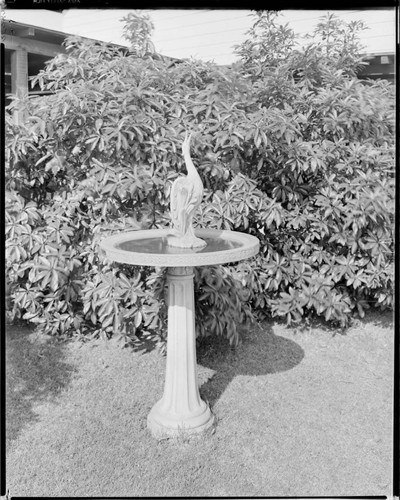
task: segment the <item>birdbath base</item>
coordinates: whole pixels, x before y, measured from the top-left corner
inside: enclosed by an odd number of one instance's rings
[[[194,292],[193,279],[194,275],[192,267],[170,267],[167,273],[168,297],[168,335],[166,369],[164,392],[163,397],[154,406],[148,416],[147,425],[153,436],[158,439],[202,434],[214,425],[214,417],[206,403],[201,400],[198,387],[196,352],[195,323]]]
[[[168,329],[168,337],[165,384],[163,397],[152,409],[148,417],[148,427],[153,435],[158,439],[181,436],[200,435],[214,425],[214,417],[209,408],[200,397],[197,379],[193,266],[211,266],[235,262],[252,257],[259,252],[259,240],[253,236],[241,232],[210,229],[197,229],[194,236],[206,241],[207,245],[201,248],[177,248],[168,244],[171,229],[154,229],[152,230],[129,231],[111,236],[101,241],[101,246],[110,261],[131,265],[167,267]]]
[[[183,418],[181,417],[171,417],[163,411],[163,409],[160,404],[161,402],[155,404],[147,417],[147,426],[153,437],[159,440],[182,437],[183,438],[201,436],[207,431],[212,429],[215,423],[215,419],[208,406],[206,405],[202,414],[195,416]]]

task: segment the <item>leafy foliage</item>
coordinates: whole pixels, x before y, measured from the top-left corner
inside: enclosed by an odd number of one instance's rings
[[[48,333],[76,332],[84,337],[118,334],[124,346],[145,335],[165,336],[166,309],[164,298],[165,271],[109,263],[99,252],[99,240],[116,231],[167,227],[169,220],[169,196],[172,183],[184,170],[180,149],[186,128],[195,132],[193,157],[205,185],[205,197],[195,220],[200,226],[244,231],[259,237],[262,249],[255,259],[231,265],[196,269],[195,281],[198,336],[225,334],[234,345],[238,340],[238,325],[269,313],[292,322],[314,315],[345,325],[355,311],[362,316],[369,307],[389,308],[393,307],[394,139],[394,89],[385,82],[363,82],[354,78],[360,63],[357,40],[360,24],[343,25],[331,15],[321,21],[305,47],[296,46],[296,38],[288,27],[278,25],[276,12],[255,12],[256,20],[249,37],[237,50],[241,60],[231,68],[219,68],[214,63],[195,61],[172,61],[155,53],[148,41],[152,28],[150,19],[136,14],[126,19],[126,34],[141,32],[131,52],[70,36],[66,43],[67,52],[52,59],[33,81],[53,94],[24,100],[14,99],[7,113],[6,231],[9,316],[37,323]],[[21,124],[13,119],[15,109],[22,110],[27,118]]]
[[[130,44],[130,50],[140,57],[145,56],[150,53],[154,53],[155,51],[154,45],[151,40],[151,36],[154,29],[154,25],[151,20],[150,16],[142,11],[131,12],[121,20],[124,22],[123,32],[123,36]]]

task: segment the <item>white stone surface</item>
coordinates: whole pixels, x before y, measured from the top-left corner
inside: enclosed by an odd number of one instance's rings
[[[179,267],[213,265],[222,264],[247,259],[257,254],[259,250],[259,242],[257,238],[251,235],[235,231],[204,229],[195,230],[196,237],[218,239],[225,242],[234,244],[239,246],[228,250],[210,251],[206,247],[200,250],[196,249],[183,249],[171,247],[168,252],[152,253],[139,249],[130,251],[121,249],[117,246],[130,241],[134,249],[134,243],[148,238],[159,240],[166,237],[172,232],[168,229],[154,229],[152,230],[128,231],[105,238],[100,245],[110,260],[122,263],[136,265],[143,265],[159,267]]]
[[[170,200],[170,210],[173,233],[168,239],[169,246],[181,248],[201,248],[206,246],[206,242],[195,236],[192,220],[194,215],[202,201],[204,190],[202,181],[193,163],[190,153],[190,147],[191,135],[187,131],[182,146],[182,151],[187,171],[187,175],[178,177],[172,185]]]
[[[201,400],[198,389],[195,335],[194,299],[193,280],[193,269],[189,267],[168,268],[168,340],[165,385],[163,397],[152,409],[148,417],[148,426],[154,437],[160,439],[202,433],[213,425],[214,418],[207,404]]]
[[[237,261],[251,257],[259,252],[259,240],[255,237],[241,232],[200,229],[195,231],[196,236],[209,241],[209,245],[201,249],[177,248],[168,246],[168,237],[171,229],[156,229],[125,232],[104,239],[100,245],[110,260],[128,264],[167,267],[168,299],[168,335],[166,373],[163,397],[154,406],[148,416],[148,427],[154,437],[160,439],[174,437],[200,435],[213,427],[214,417],[209,407],[200,397],[197,376],[193,271],[193,266],[212,265]]]

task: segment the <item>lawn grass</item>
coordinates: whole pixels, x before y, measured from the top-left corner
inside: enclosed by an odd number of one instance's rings
[[[121,497],[176,496],[366,496],[391,494],[393,364],[393,325],[389,314],[372,314],[343,334],[318,324],[301,332],[275,322],[266,322],[243,334],[243,343],[234,351],[224,339],[210,339],[198,349],[200,389],[202,397],[209,402],[218,422],[214,435],[192,440],[155,441],[146,430],[146,418],[152,406],[162,396],[165,361],[155,350],[134,353],[110,343],[60,342],[35,336],[30,330],[9,327],[7,334],[7,487],[13,496]]]
[[[10,411],[11,418],[6,418],[6,447],[10,444],[18,435],[25,425],[39,418],[33,410],[33,404],[55,397],[67,386],[75,369],[72,365],[65,362],[63,353],[65,342],[56,338],[44,338],[35,334],[31,328],[16,326],[7,328],[6,364],[7,368],[6,391],[6,404]]]

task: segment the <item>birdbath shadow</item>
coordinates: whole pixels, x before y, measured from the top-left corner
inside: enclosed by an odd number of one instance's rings
[[[210,337],[199,343],[197,354],[199,366],[200,379],[209,378],[200,387],[201,397],[208,402],[211,408],[215,405],[233,379],[237,376],[262,376],[290,370],[300,364],[305,355],[304,351],[296,342],[273,333],[272,327],[264,324],[263,328],[253,327],[243,333],[241,344],[236,348],[232,348],[226,338],[220,337]],[[202,366],[215,372],[211,377],[207,373],[202,375]]]

